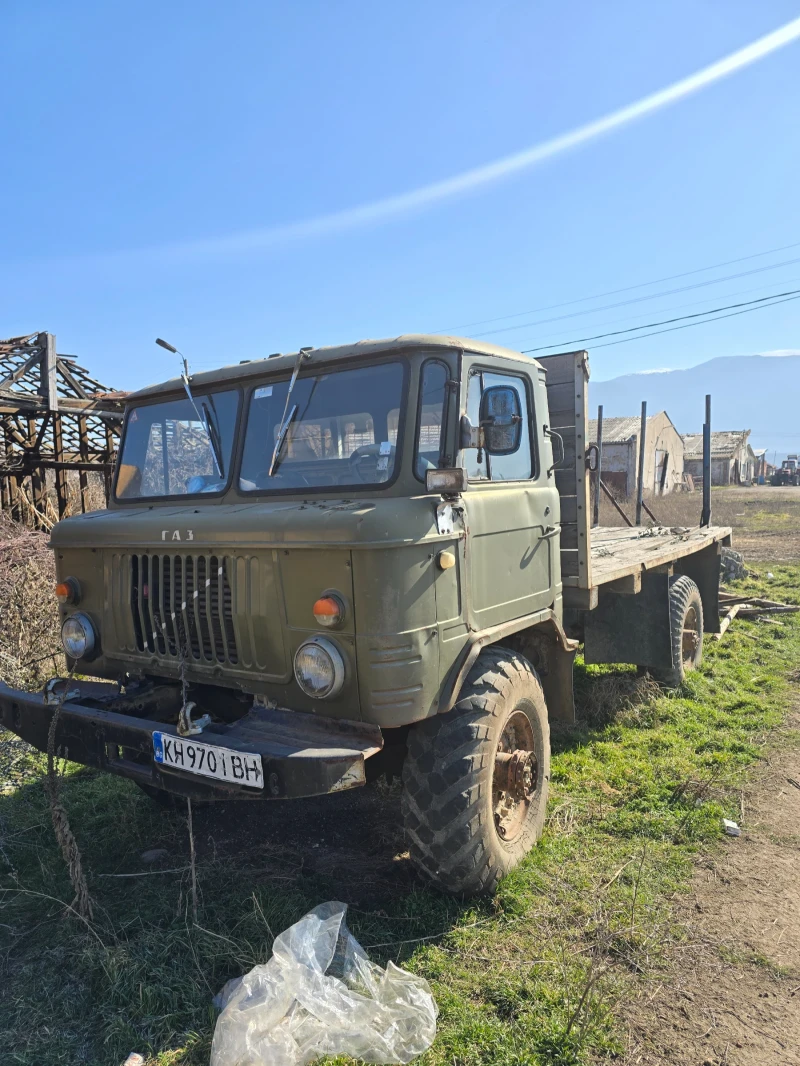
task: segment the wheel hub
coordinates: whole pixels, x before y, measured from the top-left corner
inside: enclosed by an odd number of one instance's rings
[[[532,796],[536,789],[538,773],[537,760],[534,752],[518,749],[511,752],[498,751],[495,758],[495,787],[502,792],[514,803],[526,801]]]

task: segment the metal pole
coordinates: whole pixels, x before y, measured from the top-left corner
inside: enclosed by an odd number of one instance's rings
[[[638,475],[637,486],[636,519],[636,526],[642,525],[642,511],[643,489],[645,458],[646,436],[647,403],[643,400],[641,411],[641,422],[639,440]]]
[[[600,486],[602,474],[602,454],[603,432],[603,405],[599,405],[597,419],[597,454],[595,492],[593,508],[593,516],[592,523],[594,527],[599,526],[599,511],[600,495],[601,491]]]
[[[711,395],[706,395],[705,400],[706,410],[703,431],[703,503],[700,526],[709,526],[711,521],[711,399]]]

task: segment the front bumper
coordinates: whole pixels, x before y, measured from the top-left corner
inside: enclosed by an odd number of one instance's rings
[[[196,740],[261,755],[265,787],[257,789],[227,784],[155,763],[153,756],[153,732],[178,735],[175,726],[106,709],[98,709],[98,704],[112,706],[117,685],[70,681],[60,709],[55,738],[55,751],[75,762],[92,766],[177,795],[200,800],[241,799],[285,799],[321,795],[365,784],[365,760],[384,746],[380,728],[359,722],[322,718],[312,714],[255,706],[240,721],[227,725],[210,725]],[[48,750],[48,735],[57,703],[50,695],[13,690],[0,681],[0,724],[43,752]]]

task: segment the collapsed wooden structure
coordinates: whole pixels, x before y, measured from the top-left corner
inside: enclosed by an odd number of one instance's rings
[[[58,519],[73,511],[90,511],[90,474],[99,474],[107,503],[120,430],[125,393],[109,391],[71,357],[57,354],[55,335],[44,332],[0,341],[0,508],[13,518],[41,529],[50,529],[57,513]],[[70,472],[77,472],[77,485],[69,476]]]

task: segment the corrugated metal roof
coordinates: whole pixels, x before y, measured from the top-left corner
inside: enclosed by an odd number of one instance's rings
[[[746,429],[737,431],[711,431],[711,452],[712,458],[732,458],[734,454],[746,441],[751,431]],[[701,458],[703,453],[703,434],[684,434],[685,459]]]
[[[623,443],[629,441],[634,437],[638,437],[641,425],[641,416],[603,417],[603,443]],[[597,439],[597,431],[598,423],[597,419],[589,419],[589,443],[595,443]],[[659,412],[647,417],[648,430],[655,417],[666,412]]]

